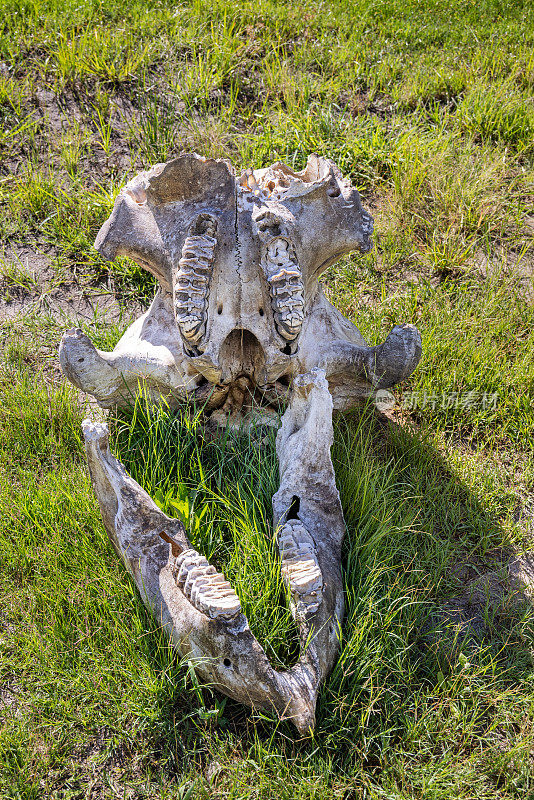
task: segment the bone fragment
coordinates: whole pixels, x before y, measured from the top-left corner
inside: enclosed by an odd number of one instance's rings
[[[334,664],[339,646],[339,633],[344,611],[344,596],[341,569],[341,548],[345,527],[330,454],[333,437],[332,416],[333,404],[324,370],[316,369],[295,379],[290,403],[283,417],[276,444],[280,470],[280,487],[273,498],[274,521],[279,530],[278,539],[282,565],[282,576],[291,593],[290,608],[298,625],[304,652],[303,658],[309,666],[313,685],[317,689]]]
[[[129,327],[112,353],[97,350],[83,330],[72,328],[63,335],[59,351],[59,358],[63,373],[75,386],[94,397],[102,407],[131,406],[141,383],[154,402],[166,398],[173,407],[182,398],[194,392],[201,377],[189,375],[180,335],[173,313],[171,295],[162,292],[157,294],[148,311]]]
[[[322,362],[328,376],[335,374],[356,375],[366,380],[376,389],[389,388],[410,376],[420,360],[422,350],[421,337],[416,327],[408,323],[394,327],[383,344],[372,347],[355,346],[346,341],[338,340],[331,343]]]

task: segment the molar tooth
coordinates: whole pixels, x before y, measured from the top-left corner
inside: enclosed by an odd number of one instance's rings
[[[299,335],[304,319],[304,306],[303,295],[304,289],[301,270],[297,262],[292,244],[287,238],[277,237],[268,243],[262,261],[265,275],[269,286],[275,324],[279,335],[286,340],[291,341]]]
[[[315,563],[314,556],[310,553],[301,553],[298,551],[293,551],[287,558],[284,553],[282,570],[287,572],[294,571],[298,568],[302,569],[306,563],[310,562],[313,564]]]
[[[202,596],[200,602],[202,607],[198,609],[211,618],[216,619],[220,617],[226,618],[230,618],[238,614],[241,610],[239,599],[236,595],[223,598],[213,598]]]
[[[177,582],[181,589],[186,582],[189,572],[196,567],[209,565],[208,564],[207,560],[197,552],[193,550],[189,550],[182,554],[181,562],[178,569]],[[187,556],[184,559],[183,556]]]
[[[312,592],[322,589],[322,577],[321,572],[317,565],[314,564],[310,567],[298,568],[288,571],[288,577],[292,591],[296,591],[300,595],[306,595]]]
[[[190,548],[191,549],[184,550],[176,559],[176,568],[179,569],[184,562],[190,559],[199,555],[194,549]]]
[[[295,556],[300,558],[307,554],[314,555],[315,551],[314,544],[304,541],[299,542],[292,538],[287,537],[279,541],[279,545],[280,551],[283,555],[284,559],[288,559]]]
[[[183,301],[179,296],[175,301],[175,305],[177,317],[181,317],[190,313],[195,313],[199,316],[201,316],[203,307],[203,303],[189,293]]]
[[[190,276],[181,276],[175,285],[175,294],[193,290],[198,292],[203,291],[208,282],[208,279],[206,275],[192,273]]]
[[[278,534],[278,541],[281,560],[281,571],[284,582],[291,592],[300,608],[304,607],[306,613],[315,613],[322,600],[322,593],[323,581],[315,550],[315,543],[303,524],[299,521],[289,520],[280,530]]]
[[[190,591],[189,598],[195,607],[196,605],[200,594],[204,593],[217,579],[218,574],[213,566],[210,565],[203,573],[203,574],[197,577],[194,581]]]
[[[239,599],[231,586],[222,573],[218,573],[206,558],[193,549],[189,549],[181,554],[176,560],[176,566],[178,571],[177,580],[178,585],[194,607],[212,618],[224,617],[229,618],[240,612],[241,608]]]
[[[216,220],[212,218],[206,219],[207,215],[201,215],[193,225],[189,235],[184,242],[177,270],[173,278],[173,286],[175,318],[183,338],[190,344],[197,344],[205,334],[207,318],[207,307],[212,266],[214,261],[217,239],[207,233],[197,233],[193,231],[205,229],[206,224],[210,224],[213,233],[216,228]]]
[[[176,568],[178,571],[184,562],[189,563],[192,558],[196,558],[199,554],[192,547],[187,550],[183,550],[180,555],[176,557]]]
[[[292,269],[281,268],[279,272],[273,275],[269,279],[270,283],[274,284],[275,283],[285,281],[289,278],[301,278],[300,270]]]
[[[204,322],[200,316],[189,315],[188,317],[177,316],[176,319],[180,323],[182,336],[189,342],[195,342],[198,333],[198,339],[200,339],[204,332],[206,327]]]
[[[183,586],[183,591],[186,596],[190,597],[192,588],[196,579],[203,577],[206,573],[210,566],[206,559],[203,559],[203,562],[196,565],[189,570]]]
[[[221,616],[233,616],[241,610],[240,601],[229,583],[225,580],[223,575],[219,573],[212,577],[211,581],[201,586],[197,596],[197,608],[213,618]]]
[[[203,597],[221,598],[226,597],[232,596],[235,594],[231,586],[232,585],[227,582],[221,584],[218,586],[210,586],[204,587],[204,591],[202,593]]]

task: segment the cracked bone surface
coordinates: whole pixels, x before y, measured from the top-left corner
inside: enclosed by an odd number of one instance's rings
[[[112,214],[100,230],[95,245],[105,259],[128,256],[156,276],[160,286],[149,309],[128,328],[112,352],[98,351],[84,332],[73,328],[62,337],[59,356],[65,377],[105,408],[130,405],[141,382],[152,401],[166,400],[172,408],[188,397],[197,400],[218,424],[238,425],[239,418],[272,420],[287,403],[277,441],[281,485],[273,499],[274,521],[283,579],[302,642],[299,664],[286,672],[275,672],[251,633],[232,586],[189,544],[179,523],[164,516],[109,452],[105,428],[87,423],[85,429],[89,464],[105,524],[145,600],[169,630],[178,649],[197,663],[198,672],[229,695],[258,708],[274,708],[282,718],[291,718],[302,732],[313,725],[317,689],[336,659],[343,604],[340,555],[344,524],[330,456],[333,410],[347,410],[379,389],[389,388],[410,375],[421,357],[421,338],[413,325],[397,324],[382,344],[369,346],[355,325],[328,302],[317,279],[344,253],[370,251],[373,220],[363,208],[357,191],[330,160],[311,156],[300,173],[281,163],[237,175],[230,162],[187,154],[137,175],[117,195]]]
[[[167,631],[181,655],[190,658],[201,678],[230,696],[257,709],[275,710],[281,718],[291,720],[302,734],[314,727],[317,693],[320,683],[334,664],[343,609],[340,554],[344,523],[330,455],[332,437],[332,402],[323,370],[316,370],[300,382],[285,413],[276,443],[283,472],[280,489],[272,500],[278,522],[282,565],[293,599],[291,607],[299,628],[301,651],[297,665],[282,673],[272,668],[263,649],[252,634],[238,598],[229,583],[189,543],[182,523],[163,514],[143,489],[132,479],[110,451],[107,425],[86,420],[83,426],[90,474],[106,528],[114,546],[137,585],[143,601]],[[303,475],[299,459],[312,449],[316,458],[313,487]],[[301,498],[299,512],[295,511],[295,497]]]
[[[383,344],[369,347],[356,327],[327,301],[317,278],[341,256],[354,250],[365,252],[371,249],[372,218],[362,207],[359,195],[330,160],[310,155],[306,168],[299,173],[282,164],[238,175],[227,161],[202,158],[192,153],[158,165],[132,179],[118,195],[111,216],[99,232],[95,247],[108,260],[125,254],[156,276],[161,287],[147,312],[130,326],[111,353],[98,351],[80,329],[67,331],[59,348],[62,371],[77,387],[95,397],[101,406],[129,405],[140,380],[145,382],[152,398],[166,397],[172,405],[189,395],[210,396],[210,408],[222,407],[240,377],[249,376],[259,393],[268,397],[284,395],[292,378],[316,367],[324,367],[336,409],[346,409],[376,389],[389,387],[409,376],[421,356],[421,340],[413,325],[397,325]]]

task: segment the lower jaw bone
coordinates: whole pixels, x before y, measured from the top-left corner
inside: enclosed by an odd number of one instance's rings
[[[330,455],[332,440],[332,401],[322,369],[298,378],[277,438],[277,453],[280,463],[281,483],[273,504],[284,582],[290,595],[290,607],[299,629],[301,651],[298,663],[287,671],[274,671],[264,651],[251,632],[237,596],[223,576],[192,548],[180,521],[167,517],[110,453],[108,426],[86,420],[83,426],[90,472],[106,529],[115,548],[138,587],[142,600],[167,632],[179,653],[190,660],[200,678],[229,696],[258,710],[274,710],[281,719],[291,720],[303,735],[314,727],[318,687],[332,667],[338,651],[340,626],[344,608],[340,561],[344,523]]]

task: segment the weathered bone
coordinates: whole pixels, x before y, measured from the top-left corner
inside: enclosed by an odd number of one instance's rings
[[[280,489],[273,500],[276,518],[282,521],[292,509],[294,492],[302,494],[303,503],[298,515],[299,522],[285,522],[279,537],[282,549],[290,529],[297,558],[308,546],[316,573],[327,576],[323,592],[308,566],[291,564],[283,551],[282,569],[286,571],[290,588],[297,598],[291,607],[299,626],[302,653],[299,662],[287,672],[277,672],[271,666],[263,650],[251,633],[237,597],[230,585],[189,543],[182,524],[162,513],[148,495],[125,471],[123,466],[110,454],[108,426],[86,420],[83,426],[90,472],[104,522],[111,540],[137,585],[144,602],[168,632],[179,652],[193,660],[195,668],[203,679],[238,700],[255,708],[275,710],[282,719],[290,719],[303,734],[313,727],[318,686],[333,665],[338,644],[343,605],[340,569],[338,561],[343,528],[343,520],[329,451],[332,439],[331,398],[325,378],[318,371],[301,381],[283,418],[277,445],[283,475]],[[310,448],[319,454],[316,477],[319,482],[314,492],[302,478],[298,459]],[[305,520],[321,541],[315,556],[316,541],[305,528]],[[324,436],[319,442],[314,442],[319,426]],[[312,507],[318,511],[318,519],[310,519]],[[327,530],[319,530],[320,524],[329,526]]]
[[[140,378],[146,380],[154,397],[166,396],[173,404],[207,382],[226,387],[253,368],[254,383],[262,390],[318,366],[326,369],[336,408],[346,408],[376,388],[385,388],[410,375],[420,356],[420,337],[414,328],[395,329],[383,345],[369,348],[358,330],[325,300],[316,278],[338,256],[355,248],[369,250],[372,219],[362,208],[358,194],[328,160],[311,157],[305,170],[298,174],[280,163],[266,170],[248,171],[237,180],[228,162],[184,156],[164,165],[158,165],[130,182],[117,199],[112,216],[97,237],[96,246],[107,258],[126,253],[157,275],[162,288],[147,314],[130,327],[112,353],[90,352],[86,338],[69,331],[59,352],[64,373],[81,389],[95,396],[101,405],[128,404]],[[225,404],[227,390],[214,390],[212,406]]]
[[[72,383],[83,391],[95,397],[101,407],[108,408],[116,405],[129,406],[138,389],[141,380],[154,401],[164,397],[175,398],[193,394],[202,376],[189,374],[180,335],[174,316],[170,293],[158,293],[147,312],[129,327],[111,354],[97,350],[86,335],[79,329],[71,329],[63,336],[59,351],[59,358],[63,372]]]
[[[344,610],[344,598],[341,569],[341,547],[345,529],[342,510],[330,453],[333,437],[332,419],[333,403],[324,371],[316,369],[295,379],[290,403],[282,419],[281,427],[277,435],[276,449],[280,467],[280,486],[273,498],[274,526],[281,526],[278,539],[282,557],[282,572],[291,591],[291,609],[300,629],[301,642],[314,631],[306,653],[316,688],[333,666],[339,646],[340,627]],[[299,564],[288,565],[285,554],[293,548],[288,541],[288,534],[293,539]],[[299,584],[298,578],[310,578],[309,585],[305,579]],[[294,573],[289,566],[297,567]],[[308,584],[310,592],[305,591]]]
[[[193,153],[156,166],[131,180],[118,196],[111,216],[97,236],[96,247],[106,259],[125,254],[156,275],[161,287],[148,311],[127,330],[112,353],[98,351],[80,330],[68,331],[60,345],[60,360],[65,376],[105,407],[130,404],[141,380],[151,399],[165,398],[172,407],[186,397],[198,398],[215,421],[238,426],[240,418],[253,418],[252,404],[259,402],[268,421],[289,400],[277,438],[281,486],[273,498],[274,524],[291,611],[299,627],[301,653],[298,665],[285,672],[275,672],[251,633],[234,590],[221,574],[190,546],[180,523],[165,516],[109,453],[106,427],[85,424],[88,460],[106,528],[134,578],[144,600],[169,631],[177,648],[194,662],[200,675],[229,695],[258,708],[270,708],[305,731],[313,725],[317,690],[336,660],[344,605],[340,562],[344,523],[330,455],[333,409],[348,409],[376,390],[389,387],[409,376],[421,357],[421,338],[413,325],[396,325],[383,343],[370,348],[356,327],[326,300],[317,278],[345,252],[370,250],[373,220],[362,207],[358,193],[329,160],[310,155],[306,168],[299,173],[280,163],[237,176],[228,161],[201,158]]]

